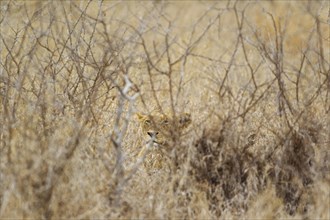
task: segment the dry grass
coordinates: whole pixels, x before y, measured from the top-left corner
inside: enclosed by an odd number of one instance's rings
[[[1,1],[0,34],[1,45],[0,90],[1,97],[0,172],[0,219],[56,219],[60,218],[91,219],[167,218],[194,219],[330,219],[330,135],[330,34],[329,1],[217,2],[177,2],[155,1],[130,2],[44,1]],[[149,113],[155,110],[167,112],[173,119],[181,112],[191,112],[192,123],[186,132],[179,135],[174,126],[171,132],[170,168],[148,175],[137,155],[144,143],[138,122],[133,115],[137,112]]]

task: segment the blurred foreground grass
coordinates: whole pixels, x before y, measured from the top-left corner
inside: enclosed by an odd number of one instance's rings
[[[330,154],[329,150],[330,112],[330,58],[329,1],[313,1],[199,2],[195,1],[179,2],[153,1],[134,2],[54,1],[1,1],[0,34],[1,45],[0,90],[1,97],[0,172],[0,218],[71,218],[84,219],[89,218],[126,219],[130,218],[249,219],[291,218],[330,219]],[[191,112],[193,121],[188,131],[180,136],[174,135],[170,172],[163,170],[151,175],[147,175],[136,157],[144,143],[139,125],[134,116],[136,112],[150,113],[156,110],[165,111],[173,117],[180,112]]]

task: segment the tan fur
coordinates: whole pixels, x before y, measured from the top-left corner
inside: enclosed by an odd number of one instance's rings
[[[173,133],[178,134],[184,129],[188,127],[191,122],[191,116],[189,113],[185,113],[178,115],[175,119],[171,118],[166,115],[159,112],[155,112],[157,113],[147,115],[139,113],[136,114],[138,120],[140,124],[143,136],[147,143],[143,145],[138,157],[143,158],[144,162],[144,166],[148,173],[164,168],[165,159],[165,155],[171,148],[169,142]]]

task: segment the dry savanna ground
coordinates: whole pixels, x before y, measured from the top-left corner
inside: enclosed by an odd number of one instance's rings
[[[154,1],[0,1],[0,126],[0,219],[6,219],[198,219],[330,219],[330,71],[330,6],[328,1]],[[145,157],[140,152],[146,146],[163,149],[165,144],[148,145],[147,135],[141,128],[137,113],[166,115],[166,154],[161,150],[164,164],[151,172],[145,170]],[[191,123],[184,129],[178,129],[182,122]],[[181,113],[189,113],[185,119],[180,119]],[[150,118],[152,124],[156,125],[157,118]]]

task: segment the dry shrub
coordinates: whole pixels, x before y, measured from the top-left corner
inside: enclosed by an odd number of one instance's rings
[[[318,167],[323,166],[321,161],[317,162],[315,157],[316,145],[320,138],[321,137],[317,134],[325,132],[320,124],[315,123],[309,114],[308,118],[304,116],[304,120],[298,124],[297,130],[292,130],[289,134],[284,137],[279,150],[270,157],[271,163],[275,165],[268,171],[271,179],[274,182],[277,196],[280,197],[285,205],[286,210],[291,216],[297,213],[306,215],[311,205],[315,205],[314,195],[310,193],[311,189],[315,186],[313,182],[323,180],[318,178],[326,173],[317,172]]]
[[[249,205],[250,203],[264,197],[268,193],[274,194],[280,202],[278,208],[285,210],[288,215],[310,216],[318,202],[315,196],[315,192],[317,185],[324,181],[328,181],[328,176],[327,169],[323,168],[328,165],[328,159],[317,160],[315,154],[317,142],[321,139],[322,134],[326,133],[325,126],[317,123],[311,114],[305,113],[304,118],[297,126],[297,130],[290,129],[286,124],[282,124],[281,130],[275,131],[284,136],[275,145],[267,150],[267,146],[258,146],[263,148],[262,154],[256,152],[249,149],[254,147],[256,140],[256,134],[251,134],[246,141],[235,145],[233,132],[235,127],[229,123],[215,124],[212,129],[204,130],[203,134],[195,143],[195,150],[193,158],[191,161],[191,175],[204,190],[206,191],[210,209],[215,212],[217,216],[221,216],[224,211],[230,209],[232,213],[241,214],[247,211],[251,212]],[[324,145],[321,146],[325,150]]]
[[[205,130],[200,138],[195,142],[195,153],[191,161],[192,165],[191,174],[199,184],[206,185],[210,208],[220,217],[222,212],[229,209],[232,213],[241,214],[247,210],[247,203],[249,199],[263,188],[265,176],[265,164],[258,155],[254,155],[246,150],[253,144],[252,138],[244,145],[234,145],[232,139],[236,137],[231,133],[235,130],[228,123],[215,126],[210,130]]]
[[[83,219],[178,218],[188,219],[273,218],[329,218],[328,210],[330,177],[329,130],[330,95],[328,1],[293,2],[254,2],[238,1],[218,2],[112,1],[1,1],[0,28],[0,218],[62,219],[67,218]],[[183,132],[178,131],[178,124],[171,125],[166,138],[170,147],[167,153],[169,168],[150,174],[145,173],[138,153],[145,144],[133,115],[137,112],[149,113],[158,109],[175,119],[181,111],[192,114],[192,124]]]

